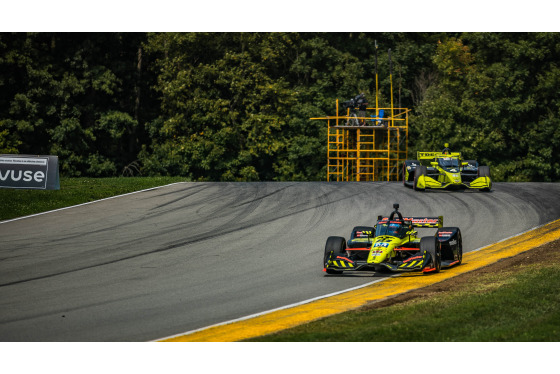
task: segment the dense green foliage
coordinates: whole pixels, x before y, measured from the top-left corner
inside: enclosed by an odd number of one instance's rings
[[[411,107],[410,158],[419,150],[440,150],[445,139],[456,150],[491,167],[495,181],[560,181],[560,101],[557,90],[560,74],[560,34],[545,33],[152,33],[0,33],[0,153],[49,154],[59,155],[62,176],[168,175],[215,181],[300,180],[324,180],[326,176],[326,123],[308,118],[334,114],[335,99],[346,100],[364,91],[372,104],[375,90],[375,40],[378,44],[380,106],[390,105],[388,48],[391,54],[395,106]]]

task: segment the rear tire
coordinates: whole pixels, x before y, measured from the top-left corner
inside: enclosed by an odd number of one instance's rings
[[[325,268],[328,261],[331,256],[335,257],[338,255],[344,255],[346,251],[346,242],[345,238],[341,237],[332,236],[328,238],[325,247],[323,264]],[[326,269],[327,274],[342,274],[342,271],[335,270],[331,269]]]
[[[427,167],[422,165],[420,165],[416,167],[416,168],[414,176],[413,189],[417,191],[423,191],[424,189],[418,187],[418,181],[420,177],[420,176],[424,175],[424,177],[427,173]]]
[[[356,232],[357,231],[367,231],[371,232],[371,237],[372,239],[375,235],[375,229],[374,227],[366,226],[355,226],[352,231],[352,233]]]
[[[425,251],[429,253],[432,259],[433,266],[435,270],[432,272],[436,273],[440,272],[441,268],[441,245],[438,239],[434,236],[435,237],[425,237],[421,238],[420,245],[420,250],[421,252]]]

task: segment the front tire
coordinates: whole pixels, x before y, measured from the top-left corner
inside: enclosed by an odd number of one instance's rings
[[[421,252],[425,251],[429,253],[432,259],[432,263],[434,268],[434,273],[439,273],[441,269],[441,245],[438,239],[434,236],[435,237],[425,237],[421,238],[420,245],[420,250]]]
[[[331,257],[335,257],[338,255],[344,255],[346,250],[346,242],[345,238],[341,237],[332,236],[328,238],[325,247],[324,254],[324,258],[323,262],[325,269],[328,262]],[[327,274],[342,274],[342,271],[335,270],[331,269],[326,269]]]

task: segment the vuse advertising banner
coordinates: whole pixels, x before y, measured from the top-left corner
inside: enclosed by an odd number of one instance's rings
[[[41,156],[19,155],[0,155],[0,188],[44,189],[59,189],[58,156]]]

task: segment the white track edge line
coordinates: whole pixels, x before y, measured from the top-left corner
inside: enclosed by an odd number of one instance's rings
[[[543,227],[559,219],[555,219],[551,221],[540,225],[539,225],[527,230],[517,234],[515,234],[500,240],[494,243],[489,244],[485,246],[476,249],[465,253],[471,253],[476,252],[483,249],[491,246],[508,240],[525,234]]]
[[[38,213],[26,216],[14,218],[12,219],[0,221],[0,224],[21,220],[42,215],[61,211],[77,207],[79,207],[91,204],[108,200],[112,199],[126,196],[158,189],[178,184],[187,183],[190,182],[176,182],[170,184],[159,186],[153,187],[146,189],[113,196],[101,199],[79,204],[48,211]]]
[[[309,299],[299,302],[280,307],[231,320],[208,326],[178,334],[153,340],[152,342],[156,342],[182,336],[188,335],[215,327],[222,326],[246,320],[258,317],[275,312],[307,304],[319,300],[327,298],[348,292],[360,289],[379,282],[401,275],[400,273],[395,275],[380,279],[361,285],[356,286],[351,288],[320,296]]]

